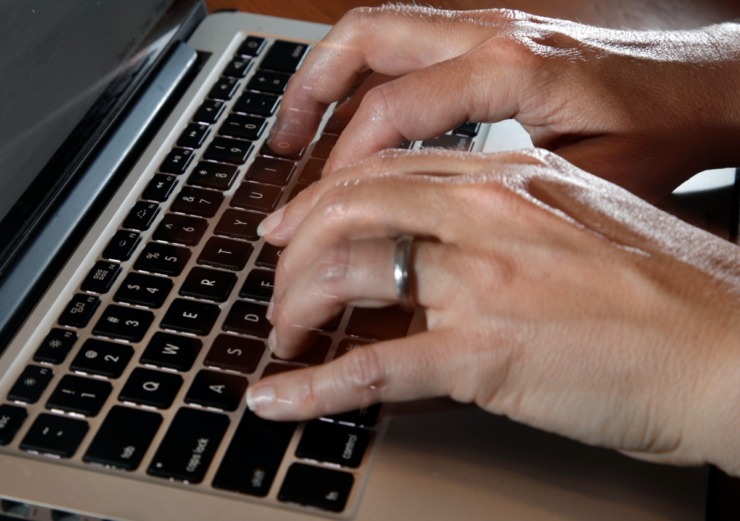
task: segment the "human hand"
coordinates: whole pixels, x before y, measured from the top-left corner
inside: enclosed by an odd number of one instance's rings
[[[304,190],[286,207],[267,218],[260,227],[268,242],[283,246],[269,316],[275,328],[268,342],[278,356],[289,359],[304,350],[308,336],[347,305],[376,306],[396,303],[393,268],[394,237],[409,233],[419,237],[414,249],[415,297],[426,318],[427,330],[405,338],[366,345],[321,366],[270,376],[250,387],[247,401],[257,414],[268,419],[306,419],[384,402],[446,396],[531,425],[589,443],[614,448],[643,458],[676,463],[714,462],[729,472],[740,473],[740,450],[736,437],[740,422],[740,270],[737,247],[669,216],[614,185],[584,173],[553,154],[537,151],[489,155],[431,151],[417,152],[387,151],[339,171]]]
[[[658,200],[698,170],[736,165],[740,158],[740,104],[737,99],[737,86],[740,82],[740,24],[730,23],[686,31],[634,31],[605,29],[506,10],[444,11],[412,6],[387,6],[377,9],[355,9],[338,22],[325,39],[315,47],[287,88],[271,144],[288,152],[308,144],[328,104],[343,99],[363,74],[370,70],[397,78],[368,90],[323,170],[327,175],[374,152],[397,145],[402,139],[417,140],[437,136],[465,121],[495,121],[515,117],[529,132],[536,146],[555,151],[579,167],[623,186],[647,199]]]

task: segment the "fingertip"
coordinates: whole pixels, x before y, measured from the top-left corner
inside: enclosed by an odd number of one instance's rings
[[[285,212],[285,205],[274,212],[270,214],[264,219],[260,223],[257,228],[257,233],[261,238],[269,234],[277,228],[281,223],[283,219]]]
[[[247,388],[246,399],[247,406],[249,410],[258,414],[267,410],[269,410],[276,400],[276,395],[275,388],[267,383],[267,385],[258,383],[255,386]]]

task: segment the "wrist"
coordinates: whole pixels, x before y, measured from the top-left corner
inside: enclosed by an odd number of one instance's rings
[[[735,324],[720,333],[719,342],[711,355],[714,359],[710,367],[714,368],[708,375],[707,389],[702,401],[697,404],[699,414],[694,425],[707,462],[715,465],[731,476],[740,477],[740,321],[740,317],[735,316]],[[708,341],[713,341],[709,336]]]

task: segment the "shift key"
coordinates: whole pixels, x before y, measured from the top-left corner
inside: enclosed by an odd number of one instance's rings
[[[229,418],[222,414],[186,408],[181,408],[173,420],[148,469],[148,473],[155,476],[172,479],[188,483],[201,483],[229,424]]]
[[[263,497],[268,494],[297,424],[290,422],[275,422],[262,419],[246,410],[213,482],[215,488],[233,491],[254,496]]]

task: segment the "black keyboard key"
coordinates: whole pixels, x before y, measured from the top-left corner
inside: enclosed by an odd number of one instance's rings
[[[179,375],[143,368],[135,368],[132,372],[119,395],[119,401],[127,402],[154,407],[160,409],[166,409],[171,406],[183,382],[183,378]]]
[[[202,161],[196,166],[188,179],[188,184],[196,186],[225,191],[229,189],[238,173],[238,168],[232,165]]]
[[[298,363],[308,365],[320,365],[324,362],[331,346],[331,340],[328,336],[318,335],[312,342],[310,347],[309,347],[298,356],[287,360],[293,363]],[[273,359],[280,359],[273,354]]]
[[[471,137],[476,136],[479,132],[481,126],[480,123],[467,122],[460,125],[453,130],[452,133],[464,136]]]
[[[252,62],[249,58],[239,56],[235,56],[223,71],[223,75],[229,77],[240,79],[245,77],[251,66]]]
[[[140,240],[140,236],[139,233],[131,231],[119,230],[115,234],[104,250],[102,256],[106,259],[120,261],[125,261],[129,259],[137,247]]]
[[[321,136],[311,153],[311,156],[317,158],[322,159],[326,159],[328,158],[338,139],[338,136],[326,134]]]
[[[248,243],[220,237],[212,237],[207,242],[198,258],[198,263],[236,271],[243,269],[253,250],[253,246]]]
[[[173,286],[173,282],[167,278],[133,272],[126,277],[113,298],[118,302],[123,302],[151,308],[158,308],[163,305],[169,293]]]
[[[198,217],[175,214],[169,213],[165,215],[153,234],[153,238],[158,241],[169,242],[189,246],[193,246],[197,245],[207,230],[208,225],[208,221]]]
[[[224,195],[220,191],[208,190],[185,185],[180,191],[170,207],[171,211],[204,217],[213,217],[217,212],[224,199]]]
[[[288,422],[273,422],[261,419],[249,411],[245,411],[213,481],[213,486],[216,488],[264,498],[269,492],[289,443],[295,430],[296,424]]]
[[[308,49],[308,44],[278,40],[276,40],[266,53],[261,63],[261,68],[276,71],[291,73],[295,72]]]
[[[0,446],[8,445],[12,440],[28,416],[28,414],[25,408],[7,404],[0,404]]]
[[[251,92],[244,92],[239,98],[236,103],[233,110],[238,113],[249,114],[266,117],[274,114],[279,103],[279,97],[271,94],[263,94]]]
[[[279,200],[283,192],[281,188],[264,184],[245,182],[240,185],[233,197],[230,204],[235,207],[255,210],[266,213],[272,212],[277,206]]]
[[[259,155],[263,156],[274,157],[280,159],[286,160],[297,161],[302,158],[305,151],[306,150],[302,148],[296,151],[289,153],[282,151],[281,147],[285,145],[278,143],[272,145],[278,148],[278,150],[274,150],[266,141],[260,149]]]
[[[350,335],[368,339],[379,340],[384,340],[403,337],[407,334],[413,314],[402,311],[398,306],[382,308],[353,308],[346,330]]]
[[[196,112],[193,118],[196,121],[208,124],[212,124],[216,122],[225,109],[225,103],[222,101],[214,99],[206,99]]]
[[[180,290],[180,295],[218,302],[225,302],[229,296],[238,278],[234,273],[200,267],[194,267],[188,275]]]
[[[283,363],[274,363],[274,362],[266,365],[262,373],[262,378],[295,370],[303,368],[303,366],[301,366]]]
[[[162,202],[166,201],[172,192],[177,180],[176,176],[168,174],[155,174],[142,194],[142,199],[153,201]]]
[[[164,161],[160,166],[159,170],[164,173],[178,175],[183,174],[194,157],[194,150],[183,148],[173,148]]]
[[[215,234],[250,241],[255,241],[260,238],[257,232],[257,228],[261,221],[265,219],[265,214],[229,209],[224,212],[215,229]]]
[[[204,159],[238,165],[242,165],[246,163],[253,146],[249,141],[238,140],[229,138],[219,137],[215,137],[204,153]]]
[[[310,186],[310,185],[303,183],[299,183],[294,186],[288,198],[288,201],[292,201],[298,194]]]
[[[290,467],[277,497],[281,501],[316,507],[333,512],[342,512],[345,507],[354,482],[354,477],[349,473],[336,470],[295,463]]]
[[[34,355],[34,361],[56,364],[61,364],[65,359],[78,339],[78,335],[73,331],[58,328],[54,328],[49,333],[39,347]]]
[[[245,40],[240,46],[237,52],[238,55],[245,56],[254,57],[258,55],[263,49],[265,45],[265,39],[260,37],[248,36]]]
[[[196,484],[201,482],[222,439],[229,424],[228,416],[217,413],[186,408],[181,408],[176,414],[147,471],[150,475]]]
[[[276,269],[281,253],[282,255],[283,248],[275,246],[265,243],[256,261],[255,260],[256,265],[262,267],[274,270]]]
[[[340,313],[333,318],[327,322],[321,325],[320,329],[325,332],[332,332],[337,330],[341,322],[342,317],[344,313]]]
[[[239,85],[238,78],[231,77],[225,76],[227,77],[221,77],[214,85],[211,89],[209,94],[209,98],[221,100],[225,101],[231,99],[238,89]]]
[[[470,151],[473,145],[472,138],[465,136],[446,134],[432,139],[422,141],[421,148],[439,148],[463,151]]]
[[[357,468],[360,464],[370,441],[370,433],[366,430],[320,420],[316,420],[306,424],[298,446],[296,450],[296,456],[300,458],[329,463],[337,464],[346,467]]]
[[[289,74],[282,73],[263,70],[257,70],[254,74],[247,85],[246,89],[254,91],[280,95],[284,93],[285,89],[290,78]]]
[[[46,408],[72,413],[77,413],[88,417],[96,416],[99,412],[112,390],[112,385],[106,381],[72,375],[64,375],[46,403]]]
[[[87,339],[71,363],[71,369],[82,373],[102,376],[110,378],[119,378],[133,356],[134,350],[131,346],[119,343],[105,341],[97,339]]]
[[[170,306],[161,323],[162,328],[205,336],[209,334],[218,316],[220,310],[217,305],[185,299],[175,299]]]
[[[243,298],[247,298],[260,301],[266,303],[271,299],[273,293],[275,273],[269,270],[253,269],[248,275],[240,291],[239,296]]]
[[[113,406],[109,412],[83,457],[83,461],[125,470],[135,470],[140,464],[162,422],[162,416],[156,413],[120,406]]]
[[[325,164],[325,159],[312,158],[307,161],[302,170],[300,176],[300,181],[310,184],[321,179],[323,168]]]
[[[263,117],[235,114],[231,114],[226,118],[219,131],[219,135],[221,135],[253,141],[259,139],[266,127],[266,121]]]
[[[256,369],[263,354],[265,349],[264,341],[230,335],[220,334],[215,339],[204,361],[205,365],[222,369],[231,370],[249,374],[253,373]]]
[[[17,401],[31,404],[37,402],[47,387],[53,376],[52,370],[47,367],[43,367],[32,365],[25,367],[8,394],[8,399],[12,401]]]
[[[67,305],[61,315],[58,322],[62,325],[83,328],[88,324],[100,302],[100,298],[90,295],[76,294]]]
[[[122,225],[123,228],[131,230],[145,231],[150,227],[159,211],[159,205],[152,202],[139,201],[133,207],[125,219]]]
[[[277,186],[285,186],[288,182],[295,169],[295,164],[292,162],[273,158],[261,157],[257,157],[254,161],[245,175],[245,180]]]
[[[243,301],[238,301],[233,304],[222,327],[226,331],[255,336],[266,339],[272,327],[266,317],[266,306],[251,303]]]
[[[137,342],[143,338],[152,322],[154,317],[151,311],[116,305],[109,305],[104,312],[93,329],[95,335]]]
[[[330,416],[326,419],[340,423],[349,424],[361,427],[372,427],[377,423],[381,407],[381,404],[374,404],[372,406]]]
[[[86,421],[47,413],[43,413],[38,416],[20,444],[22,450],[46,454],[50,454],[64,458],[71,458],[74,454],[89,430],[89,426]]]
[[[150,242],[145,247],[133,266],[137,270],[172,276],[177,276],[182,272],[192,254],[189,249],[173,245]]]
[[[197,373],[184,399],[188,403],[228,411],[235,411],[241,403],[247,388],[247,379],[237,375],[216,371],[202,370]]]
[[[198,123],[192,123],[187,126],[178,139],[177,143],[178,147],[197,149],[204,143],[209,132],[209,125]]]
[[[167,368],[173,369],[184,372],[189,371],[192,367],[203,345],[202,341],[196,338],[168,333],[158,332],[153,336],[141,357],[141,363]]]
[[[81,286],[81,290],[96,293],[103,294],[109,291],[121,270],[120,265],[114,262],[98,261],[88,273]]]

